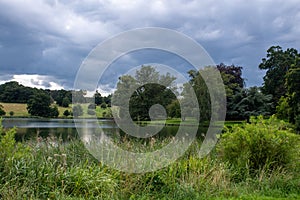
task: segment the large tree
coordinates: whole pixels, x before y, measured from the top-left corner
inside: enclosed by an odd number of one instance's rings
[[[98,105],[102,104],[103,102],[103,98],[99,92],[98,91],[97,89],[94,95],[95,104]]]
[[[251,88],[242,89],[234,95],[231,101],[231,109],[227,111],[227,115],[232,117],[229,119],[242,120],[240,119],[245,119],[249,120],[250,116],[256,116],[260,115],[269,116],[271,115],[272,107],[273,107],[272,100],[272,96],[270,95],[266,95],[262,93],[260,88],[258,87],[249,87]]]
[[[33,94],[27,104],[27,109],[29,114],[33,116],[46,117],[58,117],[59,114],[57,106],[51,107],[51,99],[49,95],[43,92]]]
[[[120,117],[130,117],[134,120],[150,120],[149,109],[155,104],[159,104],[166,108],[173,100],[176,100],[176,97],[170,89],[174,89],[174,82],[176,78],[172,76],[168,73],[164,75],[159,74],[154,67],[150,66],[142,66],[140,70],[137,70],[135,76],[125,75],[119,78],[119,81],[117,85],[117,89],[113,95],[113,100],[114,105],[119,107],[120,111],[119,113]],[[128,109],[124,101],[128,100],[130,97],[129,104],[129,108],[130,116],[124,116],[124,109]]]
[[[235,100],[238,98],[245,85],[245,82],[243,77],[242,76],[242,69],[244,69],[240,66],[231,65],[229,66],[222,63],[219,65],[217,65],[217,68],[220,72],[225,87],[226,93],[227,107],[226,105],[227,110],[226,117],[227,120],[237,119],[238,117],[237,111],[235,106],[236,104]]]
[[[212,67],[208,67],[198,70],[200,71],[190,70],[188,73],[191,79],[190,78],[189,84],[185,84],[182,95],[184,98],[182,101],[183,105],[187,108],[185,112],[191,113],[195,112],[195,105],[191,102],[191,98],[190,96],[191,92],[189,90],[193,89],[197,97],[200,111],[200,116],[201,120],[209,120],[211,116],[211,104],[210,95],[207,87],[206,82],[213,81],[212,78],[214,77],[202,77],[201,73],[205,75],[207,70],[211,70]],[[237,113],[234,106],[235,102],[233,101],[236,95],[238,95],[241,90],[244,86],[244,80],[242,77],[242,67],[233,65],[228,66],[222,63],[216,66],[222,77],[225,88],[227,100],[227,112],[226,119],[237,119]],[[186,114],[188,113],[183,113],[183,119]],[[192,88],[189,87],[191,84]]]
[[[287,93],[287,87],[285,83],[286,81],[286,75],[290,68],[293,63],[294,65],[296,57],[299,57],[299,54],[297,50],[293,48],[288,48],[287,50],[283,50],[282,47],[278,46],[272,46],[267,50],[267,54],[266,58],[263,58],[261,64],[260,62],[259,68],[263,70],[267,70],[265,75],[264,78],[264,83],[262,88],[262,92],[266,94],[270,94],[273,96],[273,100],[276,106],[281,97]]]
[[[298,124],[300,121],[300,57],[297,57],[294,64],[292,64],[288,71],[286,75],[286,76],[287,98],[289,106],[289,111],[288,115],[289,119],[290,122],[294,123],[299,120]],[[296,128],[300,129],[300,126]]]

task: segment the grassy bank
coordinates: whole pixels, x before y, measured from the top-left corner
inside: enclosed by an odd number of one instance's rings
[[[188,151],[174,163],[158,171],[139,174],[131,174],[118,171],[100,163],[90,155],[81,141],[73,139],[68,143],[61,143],[59,139],[48,138],[32,140],[17,144],[14,140],[14,130],[6,131],[1,129],[0,152],[0,199],[240,199],[300,199],[300,172],[299,149],[300,145],[299,136],[292,133],[284,123],[267,121],[262,120],[249,125],[237,125],[225,132],[217,146],[209,156],[200,159],[197,155],[197,150],[201,146],[201,141],[195,141]],[[168,143],[168,139],[149,143],[123,138],[118,145],[124,149],[136,151],[138,146],[152,151],[160,148]],[[253,165],[258,158],[260,166]],[[254,138],[249,135],[256,134]],[[243,145],[242,149],[239,145]]]

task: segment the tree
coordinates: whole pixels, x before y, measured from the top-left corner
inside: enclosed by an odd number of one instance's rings
[[[235,107],[235,103],[233,100],[241,91],[244,87],[245,85],[244,80],[242,77],[242,67],[233,65],[229,66],[227,66],[222,63],[219,65],[217,65],[217,68],[220,72],[222,77],[226,92],[226,96],[227,104],[226,108],[227,108],[226,118],[227,120],[231,120],[237,118],[237,113],[234,109]]]
[[[174,91],[174,82],[176,78],[167,73],[164,75],[160,75],[153,67],[149,66],[142,66],[141,69],[136,71],[135,78],[129,75],[125,75],[119,78],[119,81],[117,85],[117,89],[115,92],[113,97],[114,101],[114,105],[120,107],[119,114],[120,117],[130,117],[134,120],[150,120],[149,111],[151,107],[156,104],[159,104],[166,108],[176,97],[172,90]],[[129,110],[130,116],[125,116],[125,110],[128,110],[126,102],[129,98]]]
[[[279,100],[278,105],[276,107],[276,115],[278,119],[284,120],[288,121],[289,118],[289,114],[291,109],[289,105],[289,102],[288,97],[282,96]]]
[[[267,54],[266,58],[263,58],[261,64],[260,62],[259,68],[263,70],[267,70],[265,75],[264,78],[264,83],[262,88],[262,92],[265,94],[270,94],[273,96],[273,100],[276,106],[281,96],[284,96],[287,92],[287,87],[285,83],[286,81],[286,75],[290,68],[293,63],[294,65],[296,57],[300,57],[296,49],[292,48],[288,48],[288,49],[284,51],[281,46],[272,46],[267,50]]]
[[[55,107],[50,107],[50,112],[49,117],[53,117],[56,118],[59,116],[59,112],[57,106],[53,106]]]
[[[42,90],[35,88],[26,87],[22,85],[15,81],[10,81],[12,82],[3,83],[5,84],[0,85],[0,102],[15,103],[27,103],[31,96],[35,94],[35,93],[42,92]]]
[[[86,91],[80,90],[78,91],[72,91],[73,103],[86,103],[86,98],[84,96],[86,95]]]
[[[70,110],[65,110],[63,114],[66,118],[67,117],[72,114],[68,111]]]
[[[6,111],[5,113],[3,105],[0,104],[0,116],[2,116],[6,114]]]
[[[34,95],[33,94],[27,104],[27,109],[29,114],[33,116],[48,117],[57,117],[59,113],[57,107],[51,107],[51,99],[49,95],[43,92],[41,92]]]
[[[177,100],[173,100],[167,107],[168,116],[172,118],[181,118],[181,113],[180,104],[178,100],[176,99]]]
[[[98,91],[97,89],[94,95],[95,103],[96,105],[100,105],[103,101],[103,97],[101,95]]]
[[[72,100],[72,95],[71,91],[67,91],[67,90],[62,89],[60,90],[54,90],[49,92],[51,96],[58,105],[64,107],[68,107],[71,102]],[[68,103],[68,106],[67,105]]]
[[[185,84],[184,83],[182,95],[183,96],[182,105],[183,105],[185,109],[183,110],[186,110],[181,113],[182,114],[182,118],[184,121],[187,115],[192,116],[197,116],[197,112],[201,111],[200,112],[200,118],[202,121],[206,121],[210,119],[211,113],[211,105],[209,92],[206,83],[204,79],[201,75],[202,71],[204,74],[205,72],[210,67],[207,67],[203,69],[198,70],[200,71],[190,70],[188,73],[191,79],[190,79],[189,83]],[[197,98],[197,102],[193,101],[193,97],[191,96],[193,91],[195,92]],[[195,103],[198,103],[199,111],[197,111]],[[209,77],[204,77],[207,78]]]
[[[297,122],[296,121],[296,118],[300,118],[300,57],[297,57],[295,60],[294,64],[292,64],[288,71],[286,75],[286,83],[287,91],[288,103],[290,108],[289,117],[289,121],[293,123]]]
[[[73,116],[78,117],[78,116],[82,116],[83,114],[83,110],[81,105],[79,104],[77,104],[73,106]]]
[[[15,114],[14,113],[13,111],[10,111],[9,114],[11,117]]]
[[[71,103],[68,97],[64,97],[62,101],[61,106],[66,108],[69,107],[70,102]]]
[[[240,92],[233,96],[232,103],[232,109],[233,110],[229,111],[233,113],[227,113],[231,116],[235,116],[231,119],[242,120],[240,119],[245,119],[249,120],[250,116],[257,116],[259,115],[270,116],[273,104],[272,103],[272,96],[270,95],[266,95],[261,92],[260,88],[256,87],[251,87],[247,89],[241,89]]]
[[[103,102],[104,103],[101,103],[100,107],[104,109],[108,108],[107,107],[107,104]]]
[[[88,105],[88,109],[96,109],[96,104],[92,103]]]

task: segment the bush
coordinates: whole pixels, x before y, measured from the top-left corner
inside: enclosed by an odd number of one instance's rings
[[[95,115],[96,113],[94,110],[88,109],[87,114],[91,115]]]
[[[2,116],[6,114],[5,110],[4,112],[4,108],[0,103],[0,116]]]
[[[88,105],[88,109],[96,109],[96,104],[92,103]]]
[[[64,116],[67,117],[70,115],[71,115],[71,114],[69,110],[65,110],[63,113]]]
[[[78,116],[82,116],[83,114],[83,110],[80,104],[76,104],[78,105],[74,105],[73,108],[73,113],[72,111],[73,115],[73,116],[78,117]]]
[[[62,102],[61,106],[66,108],[70,106],[68,105],[72,103],[71,102],[68,97],[64,97],[62,101]]]
[[[107,107],[107,104],[103,102],[104,103],[101,103],[100,107],[104,109],[108,108]]]
[[[226,129],[224,134],[221,136],[221,140],[217,147],[217,151],[222,160],[228,162],[237,173],[240,176],[246,177],[248,175],[257,175],[260,170],[272,170],[281,168],[285,168],[287,169],[292,166],[297,157],[296,153],[300,141],[300,137],[292,132],[294,131],[288,127],[290,125],[277,119],[273,116],[265,121],[262,116],[256,117],[258,118],[250,117],[250,124],[235,125],[230,129]]]

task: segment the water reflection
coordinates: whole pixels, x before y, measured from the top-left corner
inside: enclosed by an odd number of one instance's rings
[[[81,133],[80,137],[82,141],[87,142],[95,140],[103,140],[107,136],[114,139],[118,140],[126,135],[126,137],[130,138],[132,137],[120,130],[113,120],[81,119],[44,119],[24,118],[5,118],[1,121],[4,128],[8,128],[17,127],[17,131],[16,138],[17,141],[22,141],[30,139],[34,139],[38,137],[46,138],[51,137],[61,138],[63,141],[67,141],[71,139],[79,138],[76,127],[83,131],[78,131]],[[178,126],[165,126],[159,133],[151,138],[159,139],[170,136],[175,136],[178,130]],[[206,132],[207,128],[199,127],[198,132],[198,136]],[[74,120],[76,121],[76,126],[75,125]],[[187,129],[187,134],[188,132],[188,126]]]

